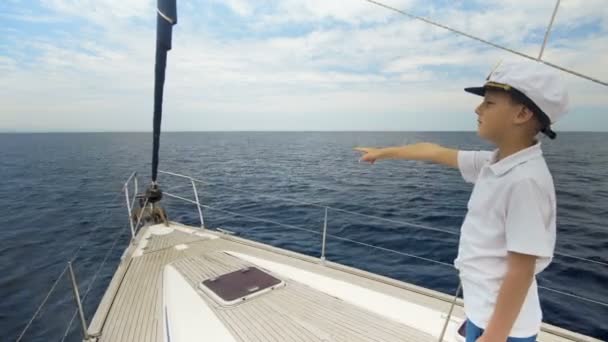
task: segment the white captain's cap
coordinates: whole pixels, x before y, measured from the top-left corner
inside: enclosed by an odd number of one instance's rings
[[[527,60],[523,62],[508,62],[500,63],[488,76],[485,85],[480,87],[465,88],[465,91],[482,96],[484,96],[486,89],[490,88],[501,89],[505,91],[517,94],[528,108],[533,111],[543,125],[542,132],[554,140],[556,134],[551,130],[550,125],[555,123],[567,113],[569,101],[567,92],[559,75],[556,70],[540,62]]]

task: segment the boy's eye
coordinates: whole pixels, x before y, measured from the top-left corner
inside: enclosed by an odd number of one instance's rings
[[[488,100],[485,101],[487,105],[491,105],[496,104],[494,102],[490,101],[486,101]]]

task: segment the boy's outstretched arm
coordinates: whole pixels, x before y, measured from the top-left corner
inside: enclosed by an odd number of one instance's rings
[[[458,168],[458,150],[448,148],[432,143],[417,143],[409,145],[396,147],[378,148],[358,147],[354,150],[364,153],[363,154],[360,160],[368,162],[373,164],[375,161],[385,159],[398,159],[415,160],[428,161],[449,166],[454,168]]]

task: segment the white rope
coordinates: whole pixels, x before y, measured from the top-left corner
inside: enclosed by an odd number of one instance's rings
[[[421,21],[426,23],[452,32],[457,34],[485,44],[501,50],[506,51],[521,57],[540,62],[546,65],[573,75],[599,84],[604,86],[608,86],[608,82],[597,79],[549,62],[543,60],[521,52],[503,46],[453,28],[447,26],[430,20],[424,17],[418,16],[374,0],[363,0],[375,5],[391,10],[413,19]]]

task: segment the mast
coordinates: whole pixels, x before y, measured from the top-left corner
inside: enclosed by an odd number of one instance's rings
[[[155,69],[154,104],[153,131],[152,171],[152,183],[148,191],[148,200],[153,203],[159,200],[163,196],[156,182],[158,173],[159,155],[159,146],[161,129],[162,111],[163,95],[167,57],[168,52],[172,46],[172,28],[177,22],[176,0],[158,0],[157,7],[157,27],[156,46]]]

